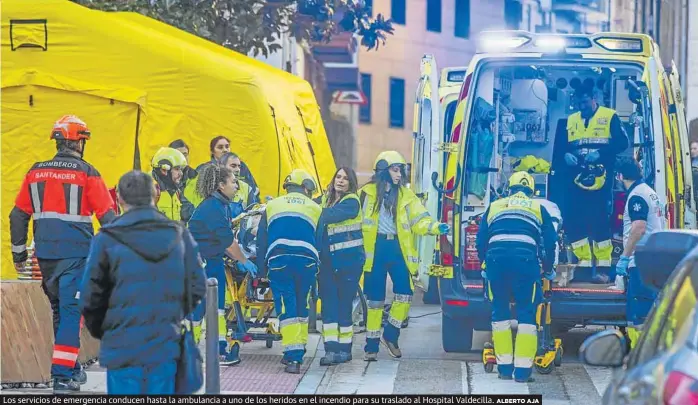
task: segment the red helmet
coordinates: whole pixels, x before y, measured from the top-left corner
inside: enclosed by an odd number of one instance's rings
[[[73,115],[65,115],[54,124],[50,138],[52,140],[69,140],[78,141],[84,139],[90,139],[91,134],[86,124],[79,118]]]

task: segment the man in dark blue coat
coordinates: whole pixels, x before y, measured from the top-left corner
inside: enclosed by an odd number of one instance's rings
[[[205,294],[205,277],[197,246],[187,229],[161,214],[153,204],[155,190],[152,178],[144,172],[132,171],[120,178],[117,193],[125,213],[100,231],[93,240],[83,281],[80,306],[88,329],[94,337],[101,339],[100,364],[107,368],[107,389],[109,394],[173,394],[177,361],[180,357],[181,323]]]

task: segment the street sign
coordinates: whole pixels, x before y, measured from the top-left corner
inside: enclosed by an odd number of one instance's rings
[[[353,91],[344,90],[340,91],[335,91],[333,98],[333,102],[339,104],[354,104],[363,105],[367,103],[367,99],[361,90],[357,90]]]

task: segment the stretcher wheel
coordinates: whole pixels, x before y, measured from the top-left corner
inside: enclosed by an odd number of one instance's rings
[[[535,367],[538,373],[541,374],[546,375],[551,373],[555,367],[555,366],[554,362],[545,367],[543,366],[535,365]]]
[[[273,339],[267,339],[265,344],[267,349],[268,347],[270,350],[273,346]]]
[[[560,367],[562,364],[563,348],[561,347],[557,350],[553,364],[557,367]]]
[[[490,373],[494,372],[495,364],[496,363],[487,362],[489,363],[484,363],[484,369],[486,373]]]

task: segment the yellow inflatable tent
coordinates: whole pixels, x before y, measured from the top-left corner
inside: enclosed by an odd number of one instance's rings
[[[293,126],[302,125],[306,131],[292,131],[294,136],[293,140],[297,147],[306,147],[310,143],[310,152],[314,158],[314,162],[309,162],[314,170],[308,171],[320,179],[320,185],[323,189],[328,185],[334,174],[335,165],[318,106],[312,88],[308,82],[294,75],[257,60],[250,58],[209,41],[172,26],[136,13],[126,12],[113,13],[125,21],[161,32],[187,42],[193,45],[204,47],[225,57],[237,67],[257,77],[268,92],[278,97],[272,103],[276,113],[280,115],[280,120],[289,123]]]
[[[142,169],[150,170],[149,159],[157,148],[178,137],[190,141],[192,162],[207,160],[209,140],[216,134],[226,134],[231,140],[232,146],[248,162],[264,194],[275,195],[285,174],[295,167],[302,167],[313,173],[315,164],[309,151],[297,142],[304,134],[287,118],[272,113],[272,108],[280,99],[255,75],[206,48],[185,43],[152,30],[139,29],[111,14],[88,9],[64,0],[36,0],[32,1],[4,0],[2,6],[2,45],[2,220],[2,279],[17,277],[11,264],[8,216],[23,177],[33,162],[50,158],[56,150],[48,138],[51,125],[63,114],[76,114],[86,121],[93,134],[85,152],[85,159],[95,165],[110,186],[115,185],[120,175],[131,169],[139,156]],[[332,163],[321,169],[322,173],[334,170]]]

